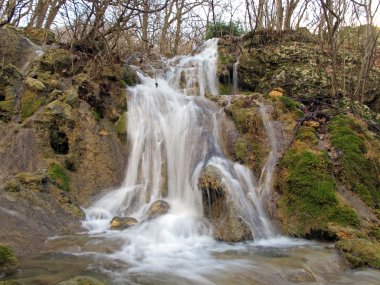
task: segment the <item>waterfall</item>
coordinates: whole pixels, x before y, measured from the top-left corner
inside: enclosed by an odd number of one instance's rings
[[[161,77],[152,79],[139,72],[141,84],[128,88],[128,139],[130,143],[130,154],[124,182],[121,187],[109,192],[85,209],[86,219],[83,224],[93,234],[103,234],[107,237],[120,237],[124,242],[124,247],[110,255],[133,264],[142,271],[146,270],[147,262],[155,262],[152,268],[157,269],[157,262],[168,262],[172,267],[178,258],[185,258],[179,252],[185,253],[187,262],[198,263],[205,248],[212,248],[216,242],[212,237],[212,229],[209,222],[203,216],[202,193],[198,188],[198,180],[203,169],[210,165],[217,168],[223,176],[223,182],[226,186],[239,215],[252,229],[255,239],[274,237],[276,232],[266,212],[264,205],[267,198],[276,161],[277,146],[274,134],[274,129],[269,119],[265,106],[260,107],[271,150],[260,178],[256,180],[250,169],[226,159],[220,146],[218,125],[221,110],[204,97],[206,93],[217,95],[216,67],[217,63],[217,39],[206,41],[201,52],[195,55],[176,58],[167,62],[168,68]],[[115,216],[131,216],[142,222],[137,225],[121,232],[110,230],[110,220]],[[168,213],[153,220],[147,218],[147,210],[157,199],[163,199],[171,205]],[[202,96],[187,96],[195,93]]]
[[[233,68],[233,93],[234,95],[238,94],[238,66],[240,62],[239,59],[240,61],[239,57],[238,57],[236,62],[234,63]]]

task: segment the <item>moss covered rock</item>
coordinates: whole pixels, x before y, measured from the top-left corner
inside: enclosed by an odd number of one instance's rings
[[[46,50],[40,62],[40,67],[42,71],[49,71],[53,73],[60,72],[65,74],[69,74],[71,72],[71,68],[76,58],[73,54],[68,51],[64,49],[58,49],[54,48],[56,49],[50,49]]]
[[[365,203],[371,207],[376,208],[380,207],[380,182],[378,172],[375,171],[380,167],[379,153],[368,151],[372,144],[379,144],[378,140],[366,136],[365,129],[365,123],[360,121],[352,116],[346,115],[338,115],[333,118],[329,126],[329,130],[331,134],[331,140],[334,147],[339,154],[338,158],[341,168],[340,177],[347,188],[357,193]]]
[[[0,273],[2,272],[16,269],[18,262],[14,252],[10,247],[4,245],[0,245]]]

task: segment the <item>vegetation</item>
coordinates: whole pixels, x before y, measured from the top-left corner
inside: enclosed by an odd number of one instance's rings
[[[58,187],[67,192],[71,191],[70,190],[70,178],[65,169],[59,164],[54,164],[50,166],[48,170],[48,174],[49,176]]]
[[[0,272],[3,271],[14,269],[17,266],[18,262],[13,250],[9,247],[4,245],[0,245]]]
[[[243,34],[243,30],[238,22],[234,22],[226,23],[222,21],[219,21],[214,24],[210,24],[207,29],[205,39],[218,38],[228,35],[236,36],[240,36]]]
[[[336,184],[332,175],[332,171],[330,162],[326,152],[319,151],[315,147],[317,139],[316,133],[312,128],[302,126],[297,134],[295,142],[285,155],[283,160],[280,165],[282,170],[278,182],[278,186],[282,195],[281,200],[279,204],[281,216],[284,222],[284,230],[291,234],[299,236],[304,236],[309,234],[313,231],[327,231],[328,224],[332,222],[344,226],[359,226],[359,219],[354,210],[342,204],[338,199],[336,192]]]
[[[29,117],[34,114],[34,113],[39,107],[45,103],[46,99],[47,98],[42,97],[38,97],[37,94],[29,90],[26,90],[22,98],[21,103],[21,117],[23,120]]]
[[[367,205],[378,208],[380,200],[379,182],[376,172],[375,174],[376,166],[372,161],[367,158],[367,149],[365,143],[364,135],[361,126],[354,118],[347,115],[338,115],[332,119],[329,129],[332,142],[336,150],[341,153],[339,160],[342,166],[341,177],[345,185],[351,190],[357,193]]]

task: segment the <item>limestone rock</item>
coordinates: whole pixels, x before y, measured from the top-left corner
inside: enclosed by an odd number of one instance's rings
[[[114,217],[111,221],[111,229],[115,230],[119,230],[126,229],[138,223],[138,222],[135,218],[131,217]]]
[[[320,124],[318,121],[312,120],[308,120],[310,121],[305,121],[303,124],[303,125],[317,129],[315,128],[317,128],[321,125]]]
[[[76,57],[68,51],[63,49],[50,49],[46,51],[41,59],[40,66],[41,64],[41,69],[45,71],[49,71],[54,73],[57,72],[61,72],[68,73],[68,71],[72,66],[73,63],[76,59]]]
[[[229,195],[228,190],[222,181],[222,175],[216,167],[211,166],[207,166],[202,172],[198,181],[198,187],[202,192],[202,198],[204,213],[205,217],[210,221],[214,228],[213,234],[215,239],[230,242],[235,242],[252,239],[252,233],[250,227],[243,219],[238,216],[237,212],[232,203],[229,202],[228,195]]]
[[[25,82],[25,85],[30,89],[37,92],[42,92],[46,90],[46,86],[40,80],[29,77],[27,77],[24,82]]]
[[[277,90],[273,90],[269,92],[269,97],[274,98],[283,96],[283,93]]]
[[[148,213],[148,217],[149,219],[153,219],[157,217],[165,214],[169,212],[170,206],[166,201],[162,200],[156,200],[150,207]]]
[[[104,283],[92,277],[88,276],[78,276],[76,277],[75,277],[66,281],[59,282],[57,285],[105,285]]]

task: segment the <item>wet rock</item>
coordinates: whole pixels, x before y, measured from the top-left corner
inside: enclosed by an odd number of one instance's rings
[[[214,228],[213,234],[215,239],[230,242],[235,242],[253,239],[251,230],[248,224],[238,216],[237,212],[233,204],[228,200],[229,192],[222,180],[222,175],[216,167],[211,166],[207,166],[202,172],[198,181],[198,187],[202,192],[202,198],[204,213],[205,217],[210,221]]]
[[[69,280],[60,282],[56,285],[104,285],[106,284],[102,282],[97,279],[94,278],[89,276],[78,276]]]
[[[308,270],[304,269],[296,269],[291,271],[286,274],[286,279],[291,282],[296,283],[304,283],[315,282],[316,280],[312,273]]]
[[[33,91],[38,92],[42,92],[46,90],[46,86],[40,80],[29,77],[27,77],[24,82],[27,87]]]
[[[131,217],[114,217],[111,221],[111,229],[116,230],[121,230],[126,229],[132,226],[137,224],[138,222],[135,218]]]
[[[149,219],[153,219],[157,217],[165,214],[169,212],[170,206],[166,201],[162,200],[156,200],[150,207],[148,213],[148,217]]]

